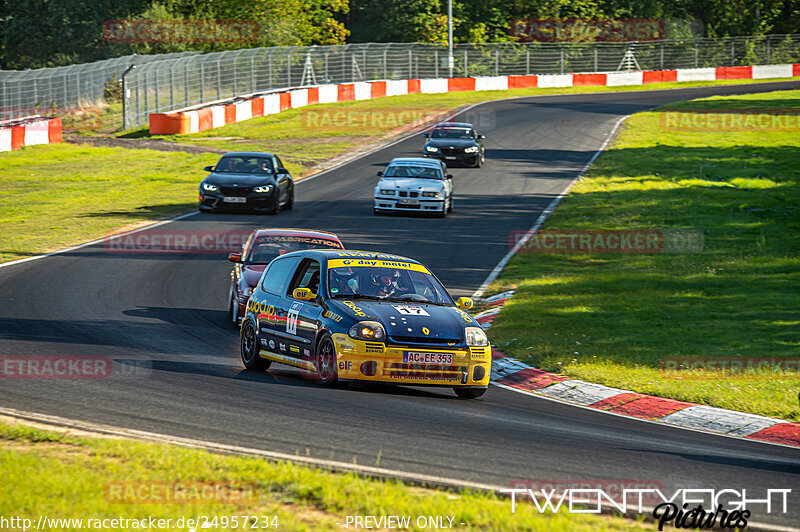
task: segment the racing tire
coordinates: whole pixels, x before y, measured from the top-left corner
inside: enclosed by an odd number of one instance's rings
[[[294,192],[293,187],[290,191],[289,198],[287,202],[283,207],[283,210],[292,210],[294,205]]]
[[[234,286],[232,282],[229,292],[229,308],[228,310],[229,316],[234,327],[239,328],[239,305],[235,295]]]
[[[473,399],[478,398],[485,394],[487,388],[474,388],[456,387],[452,387],[457,396],[462,399]]]
[[[273,208],[269,211],[269,214],[274,215],[276,215],[280,213],[282,208],[280,201],[280,199],[279,192],[276,192]]]
[[[481,168],[485,161],[485,158],[483,153],[481,152],[476,159],[476,164],[475,162],[474,168]]]
[[[258,339],[254,325],[250,320],[246,320],[242,326],[240,334],[240,352],[243,364],[247,369],[256,370],[267,370],[272,362],[259,357],[259,348]]]
[[[326,386],[333,386],[338,384],[337,356],[334,344],[330,335],[325,333],[319,341],[315,352],[314,363],[317,371],[319,383]]]
[[[448,213],[452,213],[453,209],[453,199],[451,194],[447,210]]]
[[[444,218],[446,217],[449,210],[448,206],[444,203],[443,202],[443,206],[442,211],[438,212],[437,215],[440,218]]]

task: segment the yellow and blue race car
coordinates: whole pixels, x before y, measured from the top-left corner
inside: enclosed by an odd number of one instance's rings
[[[488,386],[491,370],[491,347],[483,328],[466,312],[473,304],[469,298],[453,299],[435,276],[422,264],[409,258],[373,252],[334,250],[306,250],[281,255],[269,264],[249,299],[240,332],[242,361],[247,369],[267,369],[273,361],[304,369],[326,385],[350,381],[367,381],[419,386],[430,385],[451,387],[460,398],[476,398],[484,394]]]

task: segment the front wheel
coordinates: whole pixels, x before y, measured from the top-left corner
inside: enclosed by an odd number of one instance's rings
[[[259,357],[259,348],[257,335],[253,323],[248,320],[243,324],[240,335],[240,346],[242,362],[247,369],[258,370],[267,370],[272,362]]]
[[[273,207],[269,213],[269,214],[276,215],[280,213],[282,207],[280,201],[280,195],[278,191],[276,191],[275,196]]]
[[[454,391],[459,398],[466,399],[473,399],[478,398],[485,394],[487,388],[473,388],[457,387],[453,387]]]
[[[325,334],[319,342],[316,349],[315,364],[317,370],[319,382],[324,385],[329,386],[335,385],[338,381],[337,360],[335,347],[329,334]]]
[[[449,201],[447,211],[450,213],[452,213],[453,209],[453,199],[451,194]]]
[[[290,191],[289,196],[289,200],[288,198],[287,202],[283,207],[284,210],[292,210],[292,209],[294,205],[294,194],[293,187]]]

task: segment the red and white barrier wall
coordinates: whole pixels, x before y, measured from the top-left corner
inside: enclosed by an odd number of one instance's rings
[[[484,77],[396,80],[363,82],[302,88],[262,95],[209,106],[166,113],[149,114],[149,129],[151,134],[188,134],[215,128],[226,124],[277,113],[281,111],[318,103],[330,103],[355,100],[363,100],[386,96],[423,93],[437,93],[463,91],[504,90],[522,88],[554,88],[580,86],[607,86],[640,85],[665,82],[711,81],[718,80],[784,78],[800,76],[800,64],[785,64],[781,65],[769,65],[628,72],[550,75],[518,75]]]
[[[36,116],[0,123],[0,152],[16,150],[26,146],[57,143],[62,141],[62,121],[61,117],[49,118]]]

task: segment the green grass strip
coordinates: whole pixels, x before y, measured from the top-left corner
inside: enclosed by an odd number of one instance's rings
[[[718,97],[678,103],[631,117],[610,149],[601,155],[544,226],[544,230],[650,230],[698,231],[704,233],[703,251],[682,253],[519,253],[489,290],[497,292],[514,285],[520,289],[494,322],[491,333],[494,342],[509,355],[546,370],[626,389],[800,422],[798,399],[800,384],[796,361],[800,356],[800,128],[800,90],[724,98]],[[692,358],[740,361],[748,357],[785,362],[794,357],[794,371],[752,372],[700,371],[662,372],[662,362]],[[765,127],[721,129],[719,123],[753,123],[761,113],[794,115],[775,127],[768,120]],[[696,119],[707,125],[708,113],[717,113],[716,127],[688,127]]]
[[[348,516],[410,516],[413,525],[420,516],[451,516],[456,530],[538,531],[653,530],[654,526],[618,517],[585,514],[549,513],[539,514],[531,504],[518,504],[512,515],[509,501],[488,494],[465,491],[457,493],[408,486],[396,481],[378,481],[351,474],[336,473],[287,463],[276,463],[256,458],[229,456],[161,444],[111,439],[96,439],[66,435],[14,424],[0,424],[0,459],[4,480],[0,485],[0,515],[31,518],[35,523],[42,514],[52,518],[87,518],[171,519],[174,524],[180,517],[253,515],[277,517],[278,529],[297,531],[343,530]],[[233,488],[251,486],[246,504],[231,504],[215,496],[198,503],[145,502],[140,496],[151,497],[179,484],[191,496],[193,486],[216,486],[220,484]]]

